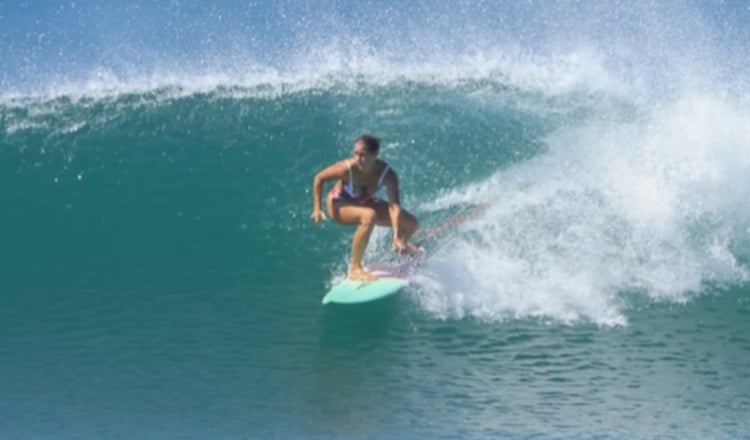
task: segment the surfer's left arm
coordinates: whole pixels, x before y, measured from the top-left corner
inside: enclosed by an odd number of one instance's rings
[[[399,220],[401,212],[399,186],[398,177],[393,169],[389,170],[384,178],[384,184],[387,190],[389,206],[389,214],[393,231],[393,244],[394,248],[401,248],[405,246],[402,239],[398,233]]]

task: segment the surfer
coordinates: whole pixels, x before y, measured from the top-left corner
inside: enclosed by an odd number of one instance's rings
[[[392,250],[401,254],[412,253],[423,253],[422,249],[410,243],[409,240],[419,227],[418,221],[414,215],[401,208],[398,177],[395,171],[385,162],[378,158],[380,139],[366,133],[355,140],[352,158],[345,159],[329,166],[315,175],[313,185],[313,210],[311,218],[317,224],[326,219],[321,204],[324,182],[338,180],[326,198],[326,205],[329,216],[338,223],[345,225],[357,225],[352,241],[351,264],[348,278],[358,280],[371,280],[377,278],[362,266],[362,258],[375,225],[393,228]],[[383,185],[387,190],[388,201],[383,200],[376,195]]]

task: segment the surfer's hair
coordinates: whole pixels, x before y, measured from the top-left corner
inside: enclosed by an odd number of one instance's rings
[[[378,153],[381,139],[370,134],[363,134],[355,140],[355,144],[359,142],[363,143],[369,153],[372,154]]]

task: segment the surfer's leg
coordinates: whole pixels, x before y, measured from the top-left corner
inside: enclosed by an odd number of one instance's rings
[[[419,221],[415,216],[406,210],[402,210],[399,223],[399,234],[410,252],[417,253],[423,253],[424,251],[422,248],[411,243],[409,241],[419,227]]]
[[[355,225],[356,229],[352,241],[351,264],[349,275],[349,279],[366,280],[371,280],[377,278],[363,268],[362,259],[370,238],[373,229],[376,224],[377,214],[376,210],[371,207],[350,204],[336,203],[330,201],[328,205],[329,213],[333,219],[339,223],[347,225]]]
[[[352,252],[351,256],[352,260],[350,272],[350,278],[355,279],[373,279],[377,278],[365,270],[362,264],[362,258],[369,242],[370,237],[375,225],[376,212],[370,208],[359,208],[363,212],[355,214],[359,217],[359,222],[354,234],[352,242]]]
[[[405,243],[408,243],[409,240],[419,228],[419,223],[417,218],[412,214],[406,210],[402,210],[401,214],[400,219],[399,231]]]
[[[408,211],[402,208],[399,218],[398,238],[402,240],[409,250],[413,252],[423,252],[422,249],[409,243],[409,240],[419,228],[419,223],[417,218]],[[391,222],[388,203],[384,201],[376,201],[373,205],[377,213],[376,225],[389,227],[391,226]]]

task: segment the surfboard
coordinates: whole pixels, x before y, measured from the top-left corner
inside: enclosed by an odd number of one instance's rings
[[[346,280],[331,288],[323,298],[322,303],[354,304],[368,302],[380,299],[397,293],[408,285],[408,280],[399,278],[386,277],[382,277],[372,281],[362,281]]]
[[[337,284],[329,290],[323,298],[322,303],[354,304],[373,301],[390,296],[399,292],[409,284],[408,275],[409,266],[406,263],[398,265],[380,264],[375,263],[365,267],[373,274],[379,278],[371,281],[364,281],[346,280]]]

